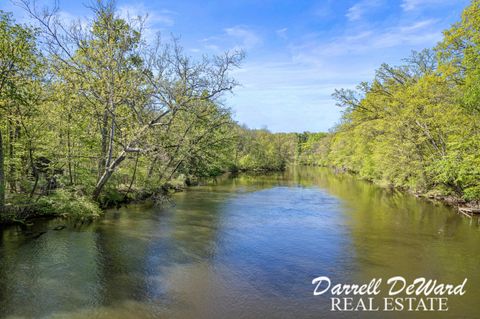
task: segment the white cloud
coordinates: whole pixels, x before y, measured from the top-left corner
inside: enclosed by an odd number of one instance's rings
[[[283,29],[279,29],[275,31],[278,37],[283,38],[281,39],[286,39],[288,38],[287,34],[288,28],[281,28]]]
[[[173,26],[175,22],[173,17],[175,14],[174,12],[166,9],[156,11],[149,9],[142,3],[138,3],[134,5],[123,5],[119,7],[117,11],[120,16],[121,17],[126,19],[131,18],[143,17],[147,17],[146,21],[150,27],[169,27]]]
[[[224,30],[227,36],[232,37],[236,39],[236,41],[239,41],[239,46],[244,49],[248,49],[252,48],[258,44],[261,43],[261,38],[253,31],[245,27],[241,26],[233,26],[235,27],[227,28]]]
[[[73,25],[78,26],[84,30],[86,30],[89,28],[91,19],[92,19],[92,16],[82,17],[83,16],[78,16],[66,11],[61,10],[57,12],[57,17],[60,23],[61,23],[65,26],[69,26]]]
[[[273,131],[298,131],[300,127],[305,130],[315,131],[326,130],[331,127],[339,119],[341,110],[336,107],[331,95],[335,88],[347,87],[352,88],[365,77],[372,76],[371,72],[365,74],[362,66],[349,67],[344,62],[344,66],[332,65],[322,66],[308,65],[294,61],[286,61],[282,59],[277,61],[260,61],[249,63],[232,75],[242,83],[242,87],[237,88],[233,97],[229,98],[229,104],[235,108],[236,112],[235,118],[241,122],[247,122],[250,127],[259,128],[266,126]],[[288,113],[288,121],[285,120]]]
[[[243,85],[228,102],[236,111],[236,119],[258,128],[267,126],[274,131],[293,131],[299,128],[315,131],[329,129],[340,117],[340,111],[331,97],[335,88],[353,88],[362,81],[372,81],[375,70],[383,62],[395,64],[408,55],[413,48],[417,50],[434,45],[441,37],[441,20],[426,18],[422,20],[410,20],[384,27],[361,24],[355,24],[340,34],[328,37],[323,33],[307,34],[289,45],[289,57],[278,55],[277,59],[269,57],[270,61],[248,63],[234,75]],[[289,114],[288,120],[285,124],[285,114]]]
[[[401,6],[404,11],[411,11],[416,10],[422,7],[433,6],[444,5],[448,5],[453,3],[459,0],[403,0]]]
[[[398,47],[423,48],[431,46],[441,39],[441,28],[436,27],[437,20],[432,19],[428,19],[407,25],[400,25],[384,29],[374,29],[359,31],[350,35],[341,35],[327,41],[320,39],[313,38],[296,45],[292,47],[296,60],[308,63],[322,64],[327,63],[329,59],[345,56],[358,56],[368,54],[376,55],[378,50],[385,50]]]
[[[331,18],[335,13],[332,7],[334,2],[337,2],[334,0],[326,0],[319,2],[315,3],[312,9],[311,8],[311,13],[318,18],[322,18],[323,19],[327,18]]]
[[[166,9],[158,10],[152,10],[148,8],[142,3],[138,3],[134,5],[123,5],[118,7],[117,12],[120,17],[134,23],[136,19],[144,19],[143,31],[143,35],[147,42],[154,43],[157,38],[157,34],[162,31],[173,26],[175,22],[174,18],[175,12]]]
[[[428,27],[433,26],[439,20],[435,19],[427,19],[425,20],[419,21],[413,24],[405,26],[400,27],[399,30],[403,33],[410,33],[414,32],[418,30],[424,29]]]
[[[205,44],[204,47],[209,50],[216,52],[221,52],[222,50],[218,45],[210,44]]]
[[[369,11],[381,5],[383,1],[377,0],[363,0],[350,7],[347,12],[346,16],[350,21],[354,21],[359,20]]]
[[[262,43],[262,39],[256,32],[249,28],[245,26],[232,26],[234,27],[225,28],[222,34],[208,37],[199,41],[204,44],[203,45],[204,48],[215,53],[217,53],[228,50],[249,50],[257,46]]]

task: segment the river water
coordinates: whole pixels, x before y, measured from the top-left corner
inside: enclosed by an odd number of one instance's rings
[[[159,208],[148,205],[134,205],[107,212],[103,218],[89,225],[77,226],[58,220],[38,222],[27,233],[15,228],[9,228],[0,233],[0,318],[197,318],[201,319],[234,318],[480,318],[480,228],[477,220],[460,216],[451,209],[398,192],[382,189],[347,175],[336,175],[322,168],[293,168],[282,174],[226,178],[176,194],[170,202]],[[327,275],[333,283],[367,283],[373,278],[380,278],[384,281],[393,276],[404,276],[408,281],[420,277],[436,279],[440,282],[459,284],[467,277],[464,296],[449,296],[447,312],[332,312],[330,295],[313,296],[312,278]],[[67,225],[64,230],[53,230],[58,225]]]

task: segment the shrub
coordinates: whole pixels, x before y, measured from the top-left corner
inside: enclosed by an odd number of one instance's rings
[[[101,215],[101,210],[97,203],[85,196],[75,194],[63,189],[59,189],[52,194],[41,198],[37,201],[35,209],[38,213],[46,215],[52,215],[66,217],[70,217],[83,220],[88,219],[93,219]]]

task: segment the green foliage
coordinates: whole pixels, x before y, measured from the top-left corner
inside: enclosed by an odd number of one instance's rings
[[[298,164],[305,165],[324,165],[327,163],[319,155],[324,153],[326,150],[325,148],[328,134],[320,132],[321,133],[315,133],[305,132],[297,134],[297,141],[296,160]]]
[[[142,18],[125,19],[120,17],[112,1],[99,1],[92,5],[94,18],[85,25],[79,22],[67,23],[48,10],[37,12],[33,2],[22,3],[39,28],[35,29],[15,23],[9,14],[0,13],[0,209],[7,204],[20,204],[14,199],[23,198],[22,204],[37,202],[40,213],[77,215],[83,213],[90,216],[98,214],[96,202],[103,206],[115,205],[141,192],[153,193],[172,181],[191,181],[198,178],[222,173],[231,165],[236,135],[230,110],[221,105],[221,95],[232,90],[238,84],[228,75],[232,69],[238,67],[244,56],[242,52],[228,52],[222,55],[195,60],[185,54],[175,37],[170,42],[147,41]],[[37,49],[37,42],[42,44],[42,51]],[[70,193],[67,189],[82,190]]]
[[[97,203],[91,200],[90,198],[73,193],[63,189],[58,189],[53,194],[42,197],[35,204],[35,208],[36,212],[46,215],[53,215],[82,220],[89,219],[93,219],[101,215],[101,211]]]
[[[334,94],[339,106],[344,108],[343,121],[329,137],[323,138],[323,148],[314,150],[317,163],[333,166],[341,170],[354,172],[361,177],[383,185],[388,185],[431,194],[456,195],[470,201],[480,200],[480,96],[480,1],[475,0],[465,9],[461,20],[444,33],[444,39],[435,49],[412,53],[403,66],[395,67],[384,64],[377,71],[372,83],[361,83],[356,90],[336,90]],[[302,160],[308,164],[316,160]]]
[[[273,134],[266,130],[250,130],[238,127],[238,131],[237,148],[235,152],[235,158],[233,162],[233,170],[252,171],[275,171],[284,170],[287,164],[294,160],[295,150],[297,145],[296,134],[280,133]]]
[[[16,132],[12,127],[17,123],[19,118],[30,115],[36,111],[32,103],[36,99],[39,82],[35,77],[38,76],[41,65],[39,62],[40,58],[38,53],[35,48],[35,41],[34,32],[29,28],[15,23],[9,14],[0,11],[0,214],[5,204],[6,190],[6,183],[8,179],[13,178],[6,171],[6,167],[12,168],[15,164],[11,156],[7,158],[6,153],[12,155],[13,151],[11,147],[7,152],[6,143],[13,145],[18,138]],[[31,142],[30,136],[27,136],[27,141]],[[10,134],[5,134],[8,130]]]
[[[98,203],[99,203],[101,207],[114,207],[121,204],[126,201],[125,200],[125,194],[121,192],[117,189],[112,187],[108,187],[102,193],[98,199]]]
[[[460,95],[462,104],[468,109],[476,112],[480,112],[480,70],[479,66],[480,62],[480,0],[472,0],[471,4],[465,9],[462,15],[461,21],[457,22],[449,29],[444,32],[444,38],[438,47],[438,53],[441,63],[440,71],[454,83],[461,85]]]
[[[331,133],[272,133],[266,130],[252,130],[236,125],[229,109],[222,105],[223,93],[231,91],[238,83],[228,75],[232,69],[238,67],[244,56],[241,51],[194,60],[183,51],[177,40],[149,43],[146,39],[141,19],[125,19],[120,17],[111,1],[98,1],[94,6],[94,17],[87,26],[77,23],[66,25],[49,12],[36,13],[34,8],[28,8],[33,20],[39,22],[39,29],[17,24],[9,14],[0,12],[0,208],[28,202],[42,213],[75,216],[95,216],[99,214],[98,206],[114,205],[140,194],[153,194],[168,185],[178,188],[185,184],[193,184],[201,178],[218,175],[228,170],[257,171],[282,170],[290,164],[335,166],[338,170],[355,172],[361,177],[382,184],[428,193],[454,194],[469,200],[480,200],[480,0],[474,0],[465,10],[461,20],[444,33],[444,39],[435,49],[415,52],[399,67],[382,64],[372,81],[360,83],[356,90],[337,89],[333,95],[344,110],[342,121]],[[42,52],[37,47],[37,42],[42,42]]]

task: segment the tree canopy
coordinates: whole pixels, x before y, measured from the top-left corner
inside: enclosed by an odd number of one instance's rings
[[[316,152],[317,162],[356,173],[363,178],[383,184],[410,189],[422,193],[432,193],[462,197],[466,200],[480,200],[480,85],[480,1],[474,0],[464,11],[461,20],[445,31],[443,39],[435,48],[413,53],[399,66],[381,65],[372,81],[361,83],[356,90],[336,90],[334,96],[344,111],[342,122],[324,141],[324,146]]]

